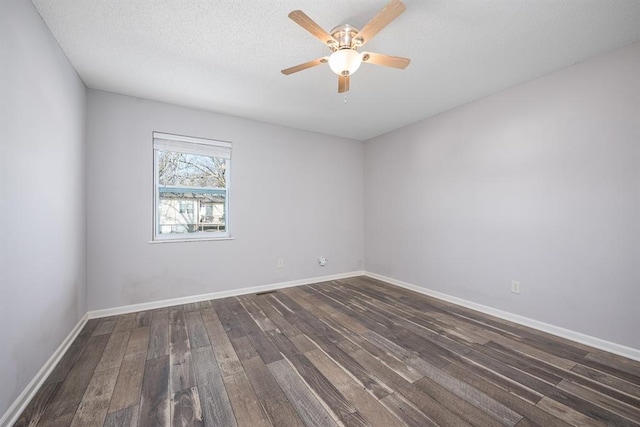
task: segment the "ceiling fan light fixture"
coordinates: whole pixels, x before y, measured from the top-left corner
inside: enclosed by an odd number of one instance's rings
[[[354,50],[349,48],[343,48],[345,49],[340,49],[332,53],[329,58],[328,62],[331,69],[334,73],[340,76],[347,76],[356,72],[360,66],[362,62],[361,54]]]

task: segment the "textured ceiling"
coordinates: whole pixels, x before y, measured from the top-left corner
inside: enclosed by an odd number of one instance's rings
[[[279,70],[326,55],[329,50],[286,16],[292,10],[301,9],[327,31],[344,22],[360,28],[386,4],[386,0],[344,0],[338,1],[296,0],[33,0],[34,4],[88,87],[356,139],[364,140],[622,46],[640,40],[640,0],[406,0],[407,11],[383,30],[367,45],[365,50],[412,58],[406,71],[365,64],[351,77],[351,89],[346,96],[337,94],[337,78],[326,64],[285,77]]]

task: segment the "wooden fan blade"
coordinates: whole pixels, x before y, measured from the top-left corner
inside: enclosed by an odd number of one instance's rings
[[[349,91],[350,80],[350,76],[338,76],[338,93],[343,93]]]
[[[328,46],[337,45],[337,41],[327,32],[322,28],[314,21],[310,17],[300,10],[294,10],[287,16],[291,19],[321,41],[323,43]]]
[[[288,75],[310,68],[319,65],[328,61],[328,57],[323,57],[301,64],[285,69],[281,71],[284,75]]]
[[[406,10],[405,4],[400,0],[393,0],[382,9],[379,13],[366,24],[354,38],[358,46],[362,46],[368,42],[381,30]]]
[[[399,57],[376,53],[366,52],[362,52],[362,61],[367,63],[386,66],[401,69],[405,69],[410,63],[410,59],[408,58]]]

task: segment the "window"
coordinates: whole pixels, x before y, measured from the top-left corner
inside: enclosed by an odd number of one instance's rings
[[[203,239],[213,239],[229,236],[229,175],[231,155],[231,143],[227,142],[180,136],[154,132],[153,136],[154,160],[154,241],[161,241]]]

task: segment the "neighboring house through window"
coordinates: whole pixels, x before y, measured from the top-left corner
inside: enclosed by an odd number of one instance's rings
[[[203,239],[211,239],[229,237],[229,181],[231,154],[231,143],[220,141],[153,132],[154,162],[154,241]]]

